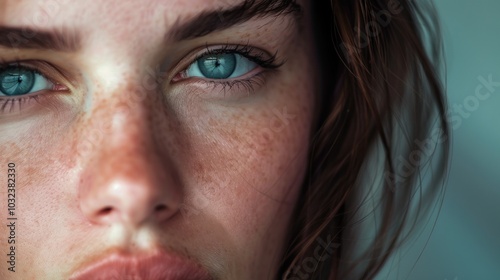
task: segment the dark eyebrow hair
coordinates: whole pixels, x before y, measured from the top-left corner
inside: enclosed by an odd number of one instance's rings
[[[182,40],[191,39],[204,36],[215,31],[222,30],[257,17],[263,18],[272,16],[276,17],[281,15],[294,14],[299,21],[302,11],[301,6],[294,0],[245,0],[244,2],[236,6],[226,9],[203,12],[186,23],[180,24],[178,19],[171,32],[167,35],[167,39]]]
[[[74,52],[81,48],[81,37],[75,32],[64,29],[47,31],[43,31],[25,27],[20,28],[18,27],[10,27],[0,26],[0,46],[14,49],[18,48],[23,49],[43,49],[67,52]]]
[[[226,29],[230,27],[257,17],[263,18],[272,16],[276,17],[281,15],[294,14],[297,20],[299,19],[302,11],[301,6],[294,0],[245,0],[241,4],[229,8],[203,12],[194,18],[185,23],[180,24],[178,20],[168,34],[166,39],[185,40],[200,37],[216,31]],[[80,34],[75,31],[71,31],[66,29],[59,29],[47,31],[26,27],[16,27],[0,26],[0,46],[13,49],[41,49],[68,52],[75,52],[81,48],[82,42]]]

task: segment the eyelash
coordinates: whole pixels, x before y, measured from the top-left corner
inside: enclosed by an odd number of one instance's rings
[[[221,85],[224,92],[224,97],[226,92],[232,90],[233,88],[242,89],[250,93],[254,91],[256,86],[264,84],[264,75],[267,71],[279,69],[285,62],[277,62],[277,53],[266,58],[263,51],[248,45],[225,45],[219,48],[211,48],[206,45],[206,51],[196,56],[191,63],[193,63],[202,58],[208,55],[213,55],[234,53],[242,56],[255,63],[260,67],[266,70],[256,74],[251,77],[243,79],[223,80],[213,80],[199,79],[204,83],[213,87],[213,91]],[[39,93],[35,93],[30,95],[17,97],[0,97],[0,113],[5,113],[6,109],[12,110],[17,103],[20,111],[23,104],[33,101],[38,101],[43,95]],[[26,65],[20,59],[9,62],[0,61],[0,72],[12,66],[31,71],[46,79],[56,86],[60,84],[47,75],[38,67],[34,65]]]

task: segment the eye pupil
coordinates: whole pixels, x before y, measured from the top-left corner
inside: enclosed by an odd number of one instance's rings
[[[0,71],[0,92],[5,95],[9,96],[22,95],[29,93],[33,87],[35,83],[35,75],[34,71],[17,67],[10,67]]]
[[[236,54],[218,54],[216,55],[212,55],[201,58],[198,61],[198,66],[203,75],[208,78],[213,79],[226,79],[231,76],[234,72],[236,68]]]

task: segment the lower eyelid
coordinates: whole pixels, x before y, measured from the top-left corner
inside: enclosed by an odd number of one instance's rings
[[[243,79],[221,80],[211,80],[192,78],[179,82],[179,86],[186,87],[186,89],[174,90],[175,94],[182,94],[187,91],[191,94],[194,93],[198,96],[204,98],[217,100],[218,99],[230,100],[237,99],[254,95],[267,81],[272,71],[261,71],[247,78]],[[191,87],[193,89],[187,89]]]
[[[77,112],[79,107],[80,100],[69,93],[63,93],[52,91],[41,91],[29,95],[12,98],[13,97],[6,98],[0,97],[0,122],[8,117],[30,118],[39,114],[45,114],[49,112],[58,114],[70,112]]]
[[[29,106],[33,104],[33,101],[36,101],[43,97],[37,95],[32,95],[28,96],[24,96],[15,98],[8,98],[0,97],[0,116],[1,114],[3,118],[5,115],[14,114],[24,111],[26,106]]]

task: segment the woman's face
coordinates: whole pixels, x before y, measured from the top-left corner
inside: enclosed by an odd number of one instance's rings
[[[0,252],[14,252],[15,258],[2,253],[0,279],[67,279],[78,274],[83,279],[141,279],[211,279],[269,279],[275,276],[285,246],[288,229],[305,173],[317,80],[307,1],[300,1],[302,18],[291,1],[246,1],[254,6],[243,7],[244,0],[130,0],[126,1],[42,0],[3,0],[0,5],[0,59],[3,64],[0,74],[0,140],[1,224],[13,222],[15,227],[1,227]],[[10,211],[4,203],[8,200],[13,203]]]

